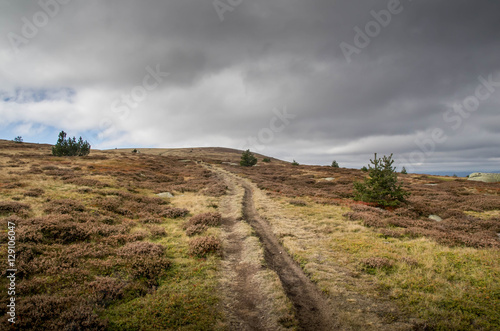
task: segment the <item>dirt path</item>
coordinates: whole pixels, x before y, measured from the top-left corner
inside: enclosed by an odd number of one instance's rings
[[[230,296],[230,319],[231,329],[244,330],[275,330],[269,325],[261,321],[268,319],[267,312],[260,309],[261,305],[259,301],[265,299],[251,281],[258,270],[255,265],[250,265],[244,262],[242,257],[244,236],[237,229],[238,225],[236,209],[240,209],[240,217],[250,225],[260,240],[264,248],[264,256],[267,267],[276,272],[279,277],[283,289],[294,307],[296,317],[298,321],[299,330],[332,330],[339,329],[332,317],[332,311],[326,300],[315,286],[286,252],[272,232],[268,224],[260,218],[255,208],[253,200],[253,188],[244,179],[216,168],[208,166],[211,170],[216,172],[229,188],[227,198],[223,200],[222,208],[226,214],[230,213],[234,217],[226,218],[223,225],[226,235],[224,253],[224,272],[230,274],[228,281],[224,286],[231,290],[225,293]],[[239,198],[237,193],[238,187],[241,191]],[[282,325],[277,325],[282,329]]]
[[[244,261],[244,243],[246,235],[238,225],[238,221],[241,217],[242,192],[237,192],[240,190],[234,182],[219,174],[219,177],[224,181],[228,188],[227,196],[222,199],[220,209],[224,216],[222,225],[225,234],[223,256],[223,289],[226,299],[225,306],[226,314],[229,320],[228,325],[229,329],[234,330],[265,330],[261,317],[264,312],[258,310],[258,303],[263,299],[259,292],[252,287],[252,279],[258,271],[256,266]]]
[[[332,317],[332,311],[327,302],[313,283],[308,278],[301,269],[286,252],[272,232],[267,223],[261,219],[255,209],[252,197],[253,193],[252,189],[248,184],[243,183],[245,194],[243,204],[243,212],[245,220],[252,226],[264,245],[266,262],[279,276],[287,295],[293,303],[301,330],[333,330],[338,328]]]

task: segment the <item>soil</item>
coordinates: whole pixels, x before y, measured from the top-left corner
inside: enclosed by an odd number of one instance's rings
[[[331,308],[313,283],[309,280],[300,267],[296,264],[279,243],[269,227],[258,215],[255,209],[252,198],[253,192],[251,187],[247,184],[242,184],[245,190],[245,194],[243,204],[243,211],[244,219],[251,225],[262,242],[265,250],[265,259],[268,266],[278,274],[287,295],[293,303],[295,308],[300,330],[333,330],[338,329],[338,325],[332,320],[331,313]]]

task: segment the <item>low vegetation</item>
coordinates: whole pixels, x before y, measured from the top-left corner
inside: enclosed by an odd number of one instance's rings
[[[341,302],[338,316],[354,329],[370,328],[368,322],[384,321],[395,325],[409,316],[414,318],[414,329],[461,330],[494,330],[500,328],[500,185],[456,178],[411,174],[395,177],[390,157],[380,159],[364,171],[326,166],[294,166],[276,159],[258,169],[234,166],[242,154],[218,150],[166,153],[162,156],[128,151],[95,151],[83,158],[52,157],[50,146],[0,140],[0,220],[2,241],[6,239],[7,222],[16,223],[16,246],[18,329],[107,329],[111,330],[160,329],[210,330],[226,328],[219,277],[224,240],[223,198],[228,189],[218,176],[192,160],[200,153],[200,159],[249,180],[255,188],[255,206],[285,249],[331,302]],[[374,177],[412,194],[403,194],[404,202],[389,194],[383,197],[387,204],[374,200],[357,200],[356,182],[366,184]],[[6,287],[6,258],[2,258],[0,286]],[[5,305],[0,307],[1,323],[7,325]],[[162,198],[156,194],[171,192],[174,197]],[[0,300],[7,301],[7,293],[2,291]],[[372,174],[377,167],[383,174]],[[2,248],[2,257],[6,257],[6,248]]]
[[[179,159],[148,155],[96,152],[85,158],[59,158],[50,155],[50,146],[0,141],[0,221],[2,242],[7,238],[7,222],[16,224],[16,280],[17,312],[16,327],[20,329],[63,329],[117,330],[142,328],[146,325],[152,329],[212,329],[223,317],[221,311],[214,307],[220,299],[215,290],[218,281],[212,276],[218,265],[220,257],[216,253],[220,246],[216,229],[210,232],[209,239],[194,247],[182,227],[192,213],[203,216],[203,221],[213,226],[220,221],[220,214],[209,214],[210,209],[204,201],[203,189],[219,185],[218,180],[199,165],[182,163]],[[187,208],[175,198],[166,199],[154,195],[163,192],[173,192],[177,195],[190,194],[197,197]],[[6,287],[6,246],[2,250],[0,286]],[[0,306],[1,324],[7,325],[6,305]],[[1,291],[0,300],[7,302],[7,291]],[[217,198],[210,197],[215,203]]]

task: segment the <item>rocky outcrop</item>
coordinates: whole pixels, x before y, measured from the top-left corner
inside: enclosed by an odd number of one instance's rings
[[[469,175],[469,180],[486,182],[491,183],[500,182],[500,173],[473,173]]]

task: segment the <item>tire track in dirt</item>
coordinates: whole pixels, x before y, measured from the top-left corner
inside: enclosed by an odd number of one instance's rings
[[[244,190],[244,195],[241,204],[243,218],[253,229],[260,240],[264,248],[264,255],[266,263],[269,268],[277,273],[286,294],[293,304],[299,325],[299,330],[312,330],[316,331],[341,329],[340,327],[334,320],[331,307],[321,293],[288,254],[273,233],[267,222],[260,218],[253,202],[253,188],[243,179],[233,174],[226,173],[215,167],[211,168],[227,183],[232,191],[237,184],[242,186]],[[251,316],[245,313],[246,310],[239,309],[240,313],[236,312],[240,317],[247,320],[247,325],[252,325]],[[244,288],[244,284],[240,284],[233,289],[245,294],[249,289]],[[243,302],[239,304],[246,305],[246,309],[252,309],[251,302]],[[231,240],[228,245],[238,245]],[[238,278],[240,281],[245,279],[244,275]],[[254,324],[256,330],[263,330]],[[237,259],[237,255],[232,257]],[[241,308],[236,305],[235,308]],[[228,238],[230,239],[231,233]]]
[[[268,266],[278,274],[287,295],[294,305],[301,330],[332,330],[340,328],[333,320],[331,309],[319,290],[316,287],[308,278],[301,269],[286,252],[272,232],[268,224],[260,218],[254,206],[253,199],[253,189],[246,183],[242,183],[245,190],[243,205],[243,214],[245,219],[253,228],[263,244],[265,249],[265,258]]]
[[[218,174],[228,187],[228,194],[221,202],[221,212],[228,216],[223,218],[222,226],[226,235],[224,240],[223,257],[223,269],[225,282],[223,290],[226,298],[225,309],[229,320],[228,325],[231,330],[265,330],[262,320],[264,313],[258,308],[258,304],[262,299],[260,294],[252,285],[251,281],[257,272],[256,266],[243,262],[243,257],[245,234],[240,231],[237,226],[238,219],[242,212],[236,209],[241,208],[241,201],[238,201],[237,186],[225,176]]]

